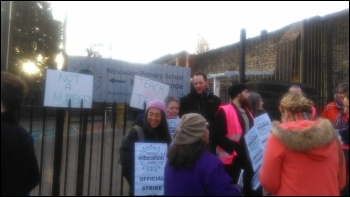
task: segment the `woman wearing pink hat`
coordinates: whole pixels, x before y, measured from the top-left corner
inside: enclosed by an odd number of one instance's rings
[[[166,111],[165,103],[161,100],[155,99],[147,103],[144,119],[141,127],[145,136],[144,137],[143,142],[160,143],[166,143],[169,145],[171,141],[171,138],[169,133],[167,121],[165,113]],[[128,135],[126,139],[125,145],[121,147],[121,158],[123,158],[121,162],[123,175],[126,179],[129,184],[130,188],[130,196],[134,196],[134,163],[135,163],[134,159],[135,151],[134,146],[135,142],[140,142],[141,140],[138,135],[138,133],[135,127],[133,127]]]

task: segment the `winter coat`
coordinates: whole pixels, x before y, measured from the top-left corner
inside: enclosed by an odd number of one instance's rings
[[[129,195],[133,196],[134,194],[134,187],[135,165],[135,143],[140,141],[137,130],[133,127],[130,131],[126,138],[125,146],[120,153],[123,158],[123,161],[121,162],[123,175],[126,179],[129,184],[130,188],[130,190]],[[157,133],[157,132],[146,131],[145,127],[142,127],[144,134],[144,138],[142,142],[149,143],[170,143],[170,140],[169,142],[165,140],[160,139],[160,137]]]
[[[328,104],[327,105],[322,111],[320,115],[320,117],[328,119],[334,124],[335,121],[339,112],[339,110],[336,106],[334,101],[333,101]],[[345,123],[347,121],[348,117],[348,115],[343,112],[340,113],[343,113],[342,122]],[[336,128],[339,129],[341,128]]]
[[[335,129],[329,120],[321,118],[315,121],[304,120],[282,123],[283,124],[274,123],[272,127],[272,132],[268,139],[260,172],[260,181],[263,188],[275,195],[282,196],[280,195],[296,196],[298,195],[307,196],[311,195],[316,196],[334,196],[339,195],[339,191],[345,184],[345,159],[343,159],[341,179],[340,185],[338,182],[339,162],[338,149]]]
[[[203,95],[199,95],[197,92],[193,91],[192,92],[188,94],[188,95],[181,98],[180,97],[180,101],[179,116],[182,117],[182,115],[189,113],[198,113],[202,115],[210,124],[214,121],[215,117],[215,113],[216,113],[221,103],[221,99],[208,91]]]
[[[232,180],[225,171],[224,167],[220,160],[214,155],[207,150],[204,150],[195,163],[192,169],[183,168],[179,169],[174,168],[167,163],[165,169],[164,180],[164,184],[165,196],[239,196],[240,192],[237,187],[231,183]]]
[[[218,109],[221,104],[221,99],[213,94],[209,92],[209,90],[205,91],[207,92],[202,95],[200,95],[194,90],[188,94],[188,95],[181,98],[180,99],[179,116],[182,117],[182,115],[189,113],[198,113],[200,114],[206,119],[210,126],[209,127],[209,131],[211,131],[209,135],[209,145],[208,145],[213,153],[215,153],[216,147],[212,142],[214,141],[213,136],[212,125],[215,119],[215,115]]]
[[[24,128],[20,126],[16,120],[14,112],[2,112],[1,115],[1,196],[21,196],[28,195],[32,189],[34,189],[39,183],[40,179],[38,163],[36,157],[33,145],[33,141],[29,134]]]

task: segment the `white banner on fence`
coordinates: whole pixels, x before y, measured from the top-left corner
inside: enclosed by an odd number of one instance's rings
[[[167,144],[163,143],[141,143],[137,142],[135,145],[135,188],[134,193],[136,196],[159,195],[164,195],[164,170],[166,162]]]
[[[47,69],[46,74],[45,94],[44,101],[44,106],[57,107],[68,107],[69,99],[71,99],[71,108],[81,108],[81,99],[83,102],[83,108],[91,108],[93,99],[93,76],[91,75],[82,74],[69,72],[54,70]]]
[[[169,85],[164,84],[142,77],[136,75],[135,77],[133,90],[131,98],[130,105],[132,107],[138,108],[143,110],[144,108],[144,103],[146,103],[151,100],[157,98],[161,100],[163,100],[168,96],[169,90]]]

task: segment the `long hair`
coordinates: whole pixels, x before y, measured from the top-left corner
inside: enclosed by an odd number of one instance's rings
[[[159,126],[155,128],[152,128],[148,122],[147,120],[148,112],[150,110],[147,110],[144,116],[143,127],[145,135],[152,139],[156,139],[166,143],[169,145],[171,142],[171,138],[165,113],[161,110],[161,122]]]
[[[191,169],[202,152],[206,147],[205,143],[201,140],[200,140],[196,142],[195,143],[183,145],[179,145],[175,144],[171,146],[167,153],[168,163],[170,165],[176,169],[183,168]]]
[[[250,92],[250,110],[255,118],[256,116],[260,115],[261,111],[259,110],[259,106],[261,101],[261,97],[260,94],[259,94],[255,92]]]

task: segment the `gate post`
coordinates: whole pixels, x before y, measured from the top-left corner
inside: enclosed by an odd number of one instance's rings
[[[60,184],[61,168],[63,145],[63,135],[64,123],[65,109],[63,108],[58,108],[56,114],[56,118],[55,139],[54,154],[53,175],[52,192],[52,196],[59,196],[60,194]]]

